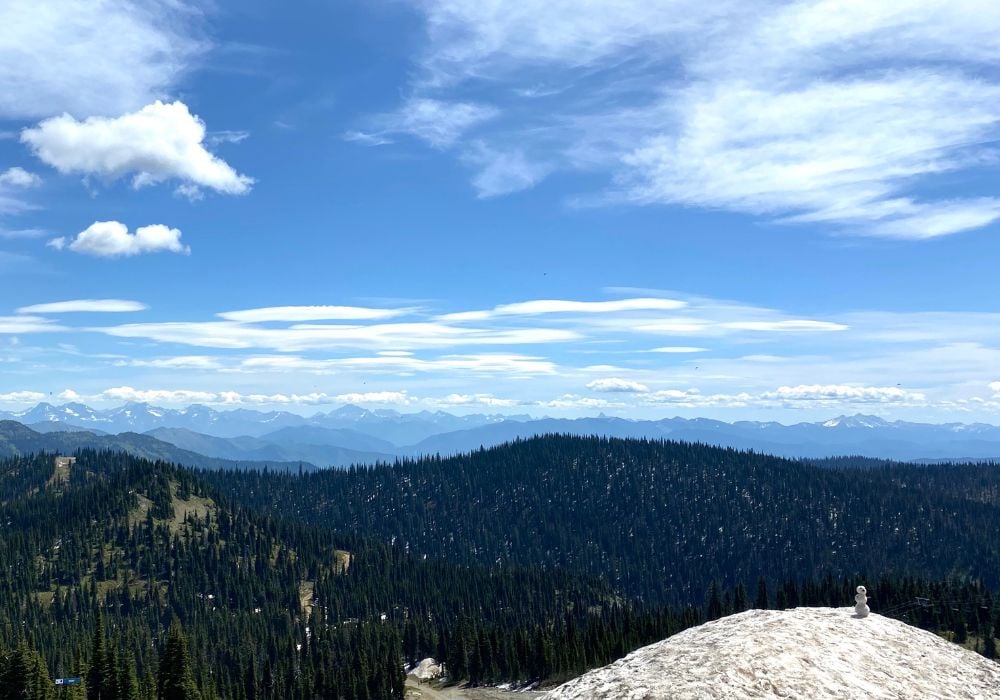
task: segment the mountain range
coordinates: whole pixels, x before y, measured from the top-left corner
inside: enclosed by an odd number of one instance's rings
[[[218,459],[255,462],[303,462],[320,467],[389,461],[395,458],[431,454],[451,455],[542,434],[600,435],[610,437],[683,440],[799,458],[816,458],[847,454],[908,461],[985,460],[1000,459],[1000,427],[983,423],[929,424],[885,419],[869,415],[842,416],[825,421],[790,424],[750,421],[727,422],[703,418],[668,418],[660,420],[632,420],[602,415],[571,419],[492,414],[453,415],[444,411],[403,413],[387,409],[372,410],[350,405],[308,416],[283,411],[219,410],[196,404],[178,410],[132,402],[111,409],[95,409],[80,403],[42,404],[20,412],[0,412],[0,420],[14,420],[40,432],[85,431],[98,435],[141,433],[179,448]]]

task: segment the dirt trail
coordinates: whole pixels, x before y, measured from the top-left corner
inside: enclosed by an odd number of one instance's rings
[[[472,688],[450,687],[436,688],[429,684],[418,685],[417,680],[409,676],[406,683],[407,700],[535,700],[542,697],[545,693],[537,692],[524,692],[514,693],[493,688]]]

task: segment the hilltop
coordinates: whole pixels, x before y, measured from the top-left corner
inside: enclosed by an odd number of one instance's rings
[[[674,699],[707,700],[736,697],[833,699],[854,698],[993,698],[1000,690],[1000,665],[921,629],[875,614],[861,620],[853,615],[853,608],[799,608],[785,611],[753,610],[693,627],[663,641],[641,648],[608,666],[590,672],[551,691],[544,700],[643,700]]]

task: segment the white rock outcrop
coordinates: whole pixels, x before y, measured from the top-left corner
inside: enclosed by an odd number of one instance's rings
[[[427,680],[439,678],[442,674],[443,670],[440,664],[434,658],[425,658],[409,671],[409,675],[413,676],[420,680]]]
[[[842,608],[801,608],[783,611],[752,610],[694,627],[636,651],[611,665],[591,671],[551,691],[544,700],[699,700],[748,698],[867,699],[1000,699],[1000,665],[927,631],[875,614],[859,619],[852,607]]]

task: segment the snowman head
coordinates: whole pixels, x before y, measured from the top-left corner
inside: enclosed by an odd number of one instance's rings
[[[865,587],[863,586],[858,586],[856,590],[858,594],[866,595],[867,591]]]

